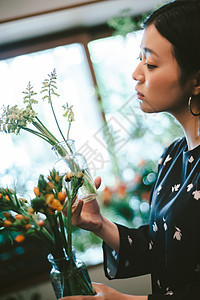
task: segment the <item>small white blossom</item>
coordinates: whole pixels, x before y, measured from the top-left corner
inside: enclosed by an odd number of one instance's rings
[[[173,192],[176,191],[174,192],[178,191],[178,190],[180,186],[180,184],[175,184],[173,188],[172,186],[172,192]]]
[[[155,221],[152,226],[153,227],[153,231],[156,232],[158,231],[158,227]]]
[[[131,237],[129,235],[128,237],[128,241],[130,245],[133,245],[133,241]]]
[[[182,237],[182,235],[181,230],[177,227],[175,225],[176,230],[174,234],[173,239],[176,239],[177,241],[181,241]]]
[[[199,191],[197,190],[195,191],[191,194],[195,196],[192,196],[195,198],[193,199],[199,200],[200,198],[200,189]]]
[[[193,188],[193,184],[192,183],[188,185],[187,188],[187,192],[188,192]]]
[[[189,163],[192,163],[194,161],[194,157],[192,155],[189,160],[188,159]]]
[[[169,156],[171,155],[168,155],[165,160],[164,163],[164,165],[167,165],[165,164],[171,160],[173,158]]]

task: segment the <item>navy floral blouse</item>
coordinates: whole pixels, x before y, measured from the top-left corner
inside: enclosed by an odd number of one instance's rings
[[[169,298],[175,300],[200,300],[200,145],[188,152],[186,139],[184,138],[174,142],[165,150],[159,163],[158,176],[151,194],[151,210],[149,224],[136,229],[130,229],[117,224],[120,236],[120,250],[118,254],[112,249],[107,244],[103,243],[104,255],[104,268],[106,276],[110,279],[132,277],[151,273],[152,281],[152,294],[148,296],[148,300],[164,300]]]

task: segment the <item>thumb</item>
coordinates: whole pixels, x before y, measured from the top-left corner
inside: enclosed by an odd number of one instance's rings
[[[101,183],[101,177],[99,176],[97,176],[94,181],[95,185],[97,189],[100,187]]]

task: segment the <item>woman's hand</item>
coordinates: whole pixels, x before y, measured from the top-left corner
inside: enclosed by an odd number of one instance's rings
[[[95,290],[97,294],[94,296],[79,296],[81,295],[75,296],[71,296],[62,298],[59,300],[147,300],[148,298],[148,296],[136,296],[124,294],[117,291],[103,284],[95,283],[93,283],[93,287]]]
[[[101,229],[103,221],[102,216],[100,212],[100,208],[98,203],[96,199],[92,200],[88,202],[85,202],[81,199],[77,200],[76,199],[72,207],[72,224],[77,227],[94,232],[95,233],[99,232]],[[98,176],[95,180],[95,185],[97,189],[100,187],[101,183],[101,178]],[[63,213],[67,218],[67,206],[66,208],[63,212]]]
[[[59,300],[123,300],[127,299],[123,296],[127,296],[103,284],[95,283],[93,283],[93,287],[97,294],[94,296],[79,296],[81,295],[75,296],[71,296],[62,298]]]

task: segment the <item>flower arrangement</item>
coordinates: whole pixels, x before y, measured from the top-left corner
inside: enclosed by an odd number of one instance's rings
[[[72,231],[71,220],[72,204],[77,194],[78,190],[82,185],[84,180],[84,176],[83,172],[68,173],[64,175],[60,175],[54,168],[46,179],[43,175],[39,176],[37,187],[34,188],[35,197],[29,201],[23,198],[19,198],[16,191],[8,188],[0,188],[0,209],[3,213],[4,218],[0,218],[0,233],[4,231],[10,232],[15,231],[19,233],[15,238],[18,243],[22,242],[28,234],[40,239],[44,242],[54,260],[58,260],[61,259],[67,255],[68,261],[61,265],[62,272],[67,271],[71,275],[75,269],[75,275],[70,277],[68,281],[64,284],[68,284],[66,293],[63,289],[63,294],[57,294],[58,298],[62,296],[81,294],[93,295],[94,291],[87,273],[80,268],[76,268],[76,264],[72,248]],[[68,205],[67,214],[67,219],[63,216],[62,212],[67,204]],[[63,181],[68,183],[70,183],[70,190],[65,184],[65,188],[63,188]],[[79,285],[76,284],[78,280]]]
[[[62,142],[57,139],[44,124],[39,117],[37,112],[32,107],[39,102],[35,98],[36,95],[30,82],[24,92],[24,107],[20,109],[17,105],[11,106],[3,106],[3,112],[0,118],[0,125],[1,131],[18,135],[24,130],[41,138],[52,146],[65,162],[70,171],[62,173],[54,168],[46,178],[43,174],[39,176],[38,183],[34,190],[35,197],[29,201],[17,196],[17,191],[7,188],[0,188],[0,210],[4,216],[0,221],[0,232],[7,231],[15,231],[20,233],[16,237],[16,242],[22,242],[27,235],[32,235],[40,239],[44,242],[50,253],[49,261],[54,263],[57,262],[60,274],[60,279],[56,278],[56,282],[52,282],[57,298],[69,295],[85,294],[93,296],[94,292],[86,268],[78,267],[72,247],[72,225],[71,218],[73,201],[77,197],[80,189],[86,189],[85,200],[90,201],[97,195],[95,187],[86,164],[85,160],[81,163],[81,154],[74,153],[73,140],[69,140],[69,134],[72,122],[74,121],[74,114],[71,106],[67,103],[63,106],[64,112],[63,116],[67,118],[67,134],[66,139],[63,134],[59,125],[53,106],[53,97],[58,97],[56,81],[57,78],[55,69],[43,82],[41,92],[42,96],[42,100],[48,100],[57,126],[61,136]],[[63,217],[63,211],[67,204],[67,218]],[[62,288],[56,286],[58,281]],[[71,275],[66,276],[66,272]]]
[[[47,100],[50,106],[51,106],[51,110],[62,140],[61,143],[55,136],[44,124],[39,117],[37,112],[34,110],[33,106],[39,102],[35,98],[37,94],[34,90],[30,82],[29,82],[25,91],[23,92],[24,96],[23,100],[24,104],[24,108],[19,108],[17,104],[11,107],[9,105],[2,108],[3,112],[0,118],[0,128],[2,132],[9,133],[13,133],[19,135],[22,130],[26,131],[39,137],[50,144],[59,154],[63,159],[67,156],[72,155],[74,152],[69,139],[69,135],[72,123],[74,120],[74,116],[73,107],[68,104],[62,106],[64,110],[63,117],[67,118],[67,133],[66,138],[61,129],[56,116],[53,105],[53,97],[59,97],[59,94],[57,92],[57,79],[56,70],[54,69],[42,83],[41,93],[43,102]],[[83,186],[88,192],[90,201],[97,194],[96,189],[91,178],[89,170],[86,167],[84,175],[84,182]],[[79,167],[76,163],[72,163],[75,171],[80,171]]]

